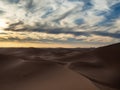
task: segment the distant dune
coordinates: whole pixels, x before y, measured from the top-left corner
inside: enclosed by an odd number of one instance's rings
[[[68,49],[62,48],[58,48],[54,49],[50,48],[45,49],[43,48],[1,48],[0,51],[0,90],[100,90],[120,90],[120,75],[119,71],[120,63],[120,44],[116,44],[112,45],[98,48],[73,48],[75,49],[67,48]]]

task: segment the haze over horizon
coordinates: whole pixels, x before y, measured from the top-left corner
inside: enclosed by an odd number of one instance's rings
[[[120,39],[120,0],[68,0],[0,0],[0,47],[97,47],[115,43],[120,42],[119,37]]]

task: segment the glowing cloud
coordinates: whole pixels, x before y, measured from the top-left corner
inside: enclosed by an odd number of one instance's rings
[[[120,0],[1,0],[0,3],[0,40],[3,41],[14,41],[23,42],[25,41],[30,42],[34,42],[32,43],[43,41],[43,43],[46,42],[52,42],[56,43],[58,42],[62,44],[65,43],[71,44],[88,43],[95,43],[101,45],[112,43],[119,42],[120,34],[120,26],[119,28],[120,20]]]

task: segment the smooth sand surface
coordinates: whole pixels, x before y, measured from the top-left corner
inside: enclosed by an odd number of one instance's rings
[[[89,52],[83,53],[81,57],[77,56],[74,56],[74,59],[76,59],[76,61],[71,63],[71,65],[69,67],[74,71],[79,72],[77,73],[81,74],[86,77],[94,83],[99,87],[102,89],[100,90],[120,90],[120,44],[116,44],[108,46],[98,48],[94,50]]]
[[[20,59],[17,60],[16,56],[15,58],[8,57],[5,61],[1,61],[2,67],[1,66],[0,77],[0,90],[97,90],[97,88],[87,79],[82,76],[71,70],[70,70],[63,65],[62,65],[55,63],[47,61],[28,61],[27,59],[27,61]],[[10,60],[11,59],[13,60]]]
[[[54,49],[46,48],[48,49],[32,48],[1,48],[0,51],[0,90],[120,90],[120,71],[119,73],[120,65],[120,44],[115,44],[109,46],[93,49],[95,48],[85,49],[80,48],[72,49],[68,48],[70,49],[58,48]]]

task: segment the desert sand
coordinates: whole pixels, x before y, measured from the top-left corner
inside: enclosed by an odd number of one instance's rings
[[[120,90],[120,75],[119,71],[120,63],[120,55],[119,57],[120,49],[120,44],[116,44],[112,45],[98,48],[66,48],[68,49],[62,48],[53,48],[55,49],[49,48],[1,48],[0,51],[0,90]]]

